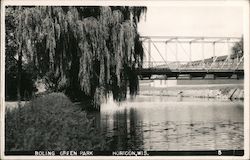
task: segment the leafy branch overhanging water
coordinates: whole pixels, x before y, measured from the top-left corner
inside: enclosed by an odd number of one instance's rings
[[[111,93],[116,101],[120,101],[126,99],[127,89],[128,87],[131,95],[135,95],[138,90],[138,79],[134,69],[142,66],[143,58],[143,52],[142,43],[139,39],[139,34],[137,30],[137,25],[142,15],[146,11],[146,7],[80,7],[39,6],[35,7],[6,7],[6,15],[11,15],[16,26],[13,30],[14,38],[16,45],[16,54],[18,58],[18,72],[21,72],[23,63],[30,63],[36,73],[36,77],[44,79],[49,89],[53,91],[61,91],[66,93],[71,99],[83,101],[87,99],[91,99],[91,106],[99,108],[102,98]],[[7,35],[12,32],[6,32]]]

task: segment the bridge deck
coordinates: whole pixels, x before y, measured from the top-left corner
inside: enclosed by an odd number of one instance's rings
[[[229,78],[233,75],[237,75],[235,76],[240,77],[244,76],[244,71],[243,69],[239,70],[227,69],[208,69],[210,70],[204,69],[178,69],[160,68],[143,68],[141,69],[137,69],[137,74],[143,77],[150,77],[153,75],[164,75],[168,77],[177,77],[181,75],[188,75],[191,77],[204,77],[209,74],[215,75],[213,76],[215,77],[229,77]]]

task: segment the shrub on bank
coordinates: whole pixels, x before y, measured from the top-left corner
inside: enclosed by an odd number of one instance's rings
[[[22,107],[16,108],[12,110],[7,110],[5,118],[5,151],[16,151],[49,150],[104,150],[106,145],[105,138],[96,130],[94,125],[93,120],[87,118],[86,113],[76,106],[62,93],[52,93],[35,99],[31,101],[27,104]]]

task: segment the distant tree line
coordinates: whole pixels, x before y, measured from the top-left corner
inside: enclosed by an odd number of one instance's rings
[[[244,49],[243,36],[240,41],[235,43],[235,44],[232,48],[232,53],[231,58],[233,59],[237,58],[241,58],[244,54]]]

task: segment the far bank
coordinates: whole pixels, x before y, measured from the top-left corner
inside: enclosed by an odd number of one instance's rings
[[[230,79],[205,80],[200,79],[198,80],[144,80],[140,81],[140,90],[139,94],[142,95],[148,95],[171,96],[186,97],[205,98],[228,99],[239,99],[243,100],[244,98],[244,80]]]

